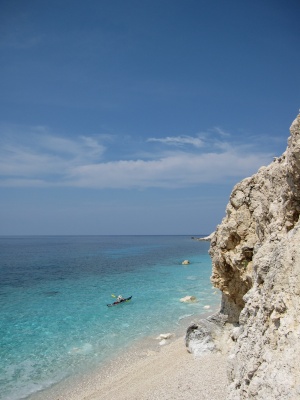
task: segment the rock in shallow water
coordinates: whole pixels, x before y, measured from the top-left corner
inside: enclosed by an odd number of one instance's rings
[[[185,297],[180,299],[180,302],[190,303],[192,302],[196,302],[197,300],[198,299],[194,296],[185,296]]]
[[[190,261],[188,260],[184,260],[182,263],[182,265],[186,265],[190,264]]]

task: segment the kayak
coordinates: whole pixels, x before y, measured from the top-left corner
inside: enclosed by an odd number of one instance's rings
[[[117,301],[113,303],[109,304],[106,305],[109,307],[110,307],[121,304],[122,303],[127,302],[131,300],[132,296],[129,297],[124,299],[120,301]]]

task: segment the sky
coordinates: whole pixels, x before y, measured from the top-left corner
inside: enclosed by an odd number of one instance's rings
[[[300,4],[298,0],[210,0],[51,0],[0,0],[0,235],[76,235],[211,234],[224,217],[230,194],[235,184],[251,175],[285,151],[291,123],[297,116],[300,105]]]

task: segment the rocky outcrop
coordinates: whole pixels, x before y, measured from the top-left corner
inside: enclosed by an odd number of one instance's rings
[[[300,143],[299,132],[299,116],[291,127],[292,136],[289,140],[288,151],[267,167],[262,167],[258,173],[236,185],[232,192],[226,212],[226,216],[212,238],[210,252],[213,263],[213,272],[212,281],[214,285],[222,290],[223,294],[222,311],[228,315],[230,322],[238,321],[239,315],[245,304],[243,297],[253,285],[253,257],[258,248],[269,239],[274,240],[279,237],[285,236],[287,232],[293,228],[298,220],[300,211],[299,206],[300,195],[299,190],[300,183],[299,176],[300,160],[297,145],[297,139]]]
[[[201,241],[211,241],[212,238],[214,234],[214,232],[209,235],[204,237],[197,238],[196,240]]]
[[[234,187],[226,211],[226,216],[218,227],[211,240],[210,252],[213,266],[212,283],[222,291],[222,301],[220,315],[226,319],[227,326],[232,326],[231,340],[233,346],[228,360],[229,389],[228,400],[255,399],[300,399],[300,233],[300,114],[290,128],[291,134],[286,152],[280,157],[275,159],[269,166],[260,168],[257,174],[245,179]]]

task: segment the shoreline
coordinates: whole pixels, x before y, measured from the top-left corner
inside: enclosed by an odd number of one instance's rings
[[[108,362],[92,370],[66,378],[52,386],[28,396],[26,400],[105,400],[117,398],[121,400],[137,399],[141,400],[160,399],[192,399],[197,398],[215,400],[225,399],[227,379],[226,372],[226,355],[219,353],[208,353],[196,358],[187,351],[184,340],[187,320],[190,323],[212,314],[213,309],[211,312],[188,318],[182,321],[172,338],[164,345],[160,345],[158,339],[153,337],[143,338],[123,351],[113,356]]]
[[[155,399],[164,400],[172,399],[176,400],[183,399],[193,399],[197,398],[215,400],[221,400],[226,398],[227,379],[226,374],[226,356],[219,353],[215,354],[209,353],[197,358],[186,351],[183,336],[164,346],[158,351],[148,350],[143,353],[137,352],[130,355],[126,353],[112,361],[109,367],[102,368],[84,377],[79,381],[74,377],[67,382],[62,382],[47,390],[38,393],[30,397],[30,400],[109,400],[113,399],[124,400],[134,399],[145,400]]]

